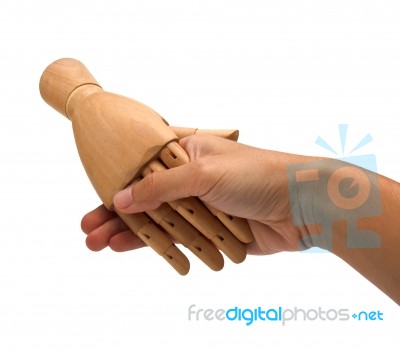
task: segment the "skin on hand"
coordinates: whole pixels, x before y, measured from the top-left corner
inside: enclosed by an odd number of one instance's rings
[[[259,149],[216,137],[204,135],[194,135],[180,140],[180,144],[189,155],[190,163],[179,167],[160,172],[151,173],[133,186],[122,191],[115,196],[114,205],[120,212],[133,213],[156,209],[162,203],[176,200],[191,196],[196,196],[223,212],[247,219],[255,238],[247,247],[249,254],[270,254],[282,251],[296,251],[316,245],[325,248],[323,241],[316,243],[310,234],[317,234],[322,228],[308,223],[319,223],[318,218],[336,218],[334,212],[330,213],[323,198],[316,187],[291,204],[287,172],[288,166],[322,160],[319,158],[295,155]],[[333,240],[328,249],[353,267],[400,305],[400,221],[397,216],[400,205],[400,184],[382,176],[376,175],[376,184],[372,184],[381,196],[382,213],[373,217],[359,219],[356,224],[360,230],[365,229],[371,230],[379,234],[381,243],[378,248],[351,248],[348,244],[348,228],[341,222],[332,223]],[[82,218],[82,229],[87,235],[86,242],[89,249],[96,251],[109,247],[118,252],[136,249],[146,245],[137,236],[132,233],[117,215],[100,206]],[[339,160],[324,160],[321,174],[332,175],[334,170],[342,167],[340,177],[354,179],[359,171]],[[291,205],[299,208],[301,214],[294,225],[292,221]]]
[[[248,252],[254,254],[270,254],[282,251],[296,251],[302,248],[300,237],[308,234],[306,228],[292,226],[288,187],[286,173],[286,165],[310,160],[314,158],[259,149],[216,137],[205,135],[195,135],[180,140],[180,144],[187,152],[191,162],[186,165],[164,171],[150,174],[133,186],[122,191],[114,199],[114,204],[119,211],[127,213],[135,213],[156,209],[161,203],[176,200],[190,196],[197,196],[205,202],[226,213],[247,219],[255,237],[255,241],[248,245]],[[91,250],[98,251],[108,246],[115,251],[126,251],[145,246],[135,235],[133,235],[117,215],[101,206],[83,217],[82,228],[87,235],[87,245]]]

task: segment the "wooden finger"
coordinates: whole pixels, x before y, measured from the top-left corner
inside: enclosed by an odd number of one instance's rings
[[[252,232],[246,219],[229,215],[223,212],[218,210],[212,206],[203,201],[203,203],[210,211],[212,213],[243,243],[249,243],[253,241],[254,237]]]
[[[195,228],[183,218],[169,205],[164,203],[156,210],[146,212],[153,221],[158,224],[178,242],[185,246],[209,267],[213,270],[218,271],[222,269],[224,265],[223,257],[216,247]]]
[[[198,134],[196,135],[203,134],[204,134],[216,136],[234,141],[237,141],[239,136],[239,131],[237,130],[213,130],[205,129],[189,128],[181,127],[169,126],[178,137],[180,139],[191,135]]]
[[[126,214],[116,211],[117,213],[130,229],[134,233],[150,247],[160,255],[181,275],[185,275],[189,272],[190,266],[189,260],[187,258],[174,244],[163,231],[161,231],[145,213],[130,214]]]
[[[242,242],[247,243],[251,242],[254,238],[249,226],[246,220],[238,217],[228,215],[221,211],[216,210],[212,205],[205,204],[214,215],[218,217],[221,222]],[[183,148],[176,142],[172,142],[162,149],[159,157],[168,168],[172,168],[180,166],[185,164],[189,162],[189,158],[187,154]]]
[[[193,197],[190,197],[170,202],[169,203],[173,209],[174,209],[206,237],[213,242],[215,246],[225,254],[231,260],[236,263],[242,262],[246,256],[246,249],[242,243],[216,218],[215,218],[201,202],[200,200]],[[143,176],[147,175],[148,173],[162,171],[167,169],[160,161],[154,160],[149,163],[147,167],[143,171]]]

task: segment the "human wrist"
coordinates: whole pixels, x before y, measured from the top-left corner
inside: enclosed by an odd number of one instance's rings
[[[357,227],[357,220],[371,215],[376,215],[380,213],[379,191],[377,183],[377,174],[341,160],[329,159],[311,159],[313,160],[287,166],[287,172],[293,224],[304,228],[305,234],[302,239],[303,244],[308,247],[318,247],[332,252],[334,224],[339,221],[346,221],[346,225],[335,226],[337,232],[344,235],[336,235],[335,240],[345,241],[341,245],[350,245],[350,247],[357,247],[364,245],[376,245],[371,242],[364,242],[370,240],[366,232],[362,237]]]

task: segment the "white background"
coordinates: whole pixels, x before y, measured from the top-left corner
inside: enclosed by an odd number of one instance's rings
[[[328,254],[280,254],[267,257],[250,257],[241,265],[227,264],[223,271],[215,274],[193,259],[191,273],[181,278],[149,249],[119,254],[108,249],[95,254],[86,248],[80,226],[81,216],[99,203],[86,177],[76,152],[69,121],[48,107],[40,98],[38,84],[41,73],[48,64],[61,57],[73,57],[83,61],[106,90],[130,96],[151,106],[172,124],[208,128],[239,128],[241,142],[261,147],[297,153],[333,156],[313,143],[319,134],[339,150],[338,123],[349,123],[348,146],[352,147],[368,132],[375,140],[357,154],[375,153],[379,172],[396,180],[400,180],[398,124],[400,113],[400,5],[398,1],[310,1],[119,1],[2,1],[0,7],[0,211],[0,350],[239,350],[248,349],[301,350],[399,349],[398,332],[400,317],[398,306],[370,283],[340,260]],[[188,322],[187,309],[191,303],[200,308],[258,307],[347,308],[351,310],[381,310],[384,314],[384,322],[296,322],[284,327],[272,322],[257,323],[250,327],[238,322]]]

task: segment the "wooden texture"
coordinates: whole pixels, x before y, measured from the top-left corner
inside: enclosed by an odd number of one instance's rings
[[[199,199],[192,197],[174,201],[169,203],[178,213],[210,240],[214,243],[215,246],[219,249],[230,259],[235,263],[241,263],[246,257],[246,250],[242,243],[216,218],[208,210]],[[155,160],[149,163],[149,164],[145,169],[143,174],[145,177],[148,173],[163,171],[167,169],[160,161]]]
[[[143,104],[139,103],[132,99],[103,91],[98,85],[94,85],[92,76],[80,62],[72,59],[66,59],[57,61],[47,68],[41,78],[40,89],[43,98],[54,108],[68,117],[72,122],[76,144],[83,165],[96,191],[107,208],[112,209],[114,195],[132,182],[135,177],[139,174],[142,167],[157,156],[165,145],[178,138],[167,125],[162,121],[157,113]]]
[[[78,61],[73,59],[60,59],[48,66],[41,77],[39,87],[42,98],[51,106],[63,115],[67,117],[66,104],[68,99],[73,91],[77,88],[83,85],[94,85],[100,87],[98,83],[84,65]]]
[[[194,227],[187,221],[168,204],[162,204],[158,209],[146,212],[153,221],[159,225],[178,242],[182,244],[187,248],[210,268],[213,270],[217,271],[222,269],[224,265],[224,261],[222,256],[215,246]]]
[[[73,59],[61,59],[48,66],[40,79],[40,91],[44,100],[59,112],[71,120],[78,151],[86,171],[96,191],[107,208],[113,210],[113,195],[147,173],[166,169],[164,163],[168,168],[180,166],[190,161],[187,155],[177,142],[178,137],[203,133],[212,134],[234,140],[238,138],[238,130],[202,130],[190,128],[169,127],[167,122],[155,111],[143,104],[132,99],[104,91],[82,63]],[[163,204],[160,208],[147,213],[129,215],[116,211],[130,229],[167,261],[179,274],[186,274],[189,270],[189,261],[168,236],[167,232],[175,241],[184,245],[213,270],[221,270],[224,263],[220,250],[235,263],[242,262],[246,256],[246,248],[237,238],[245,242],[251,241],[241,219],[236,219],[212,208],[208,205],[210,212],[197,198],[187,198],[167,204]],[[223,226],[224,221],[229,225]]]
[[[253,241],[254,237],[248,223],[246,219],[241,218],[229,215],[221,211],[216,209],[212,206],[205,203],[205,204],[212,214],[213,213],[242,243],[249,243]],[[171,142],[162,149],[159,157],[166,166],[170,168],[181,166],[189,162],[189,158],[184,149],[176,142]]]
[[[181,275],[185,275],[189,272],[190,266],[189,260],[187,258],[163,232],[143,213],[133,214],[125,214],[117,211],[117,213],[120,217],[128,226],[132,231],[135,234],[150,247],[160,255]]]
[[[225,130],[207,129],[189,128],[170,126],[170,127],[177,136],[179,139],[192,135],[212,135],[223,138],[228,139],[233,141],[237,141],[239,136],[239,131],[237,130]]]

